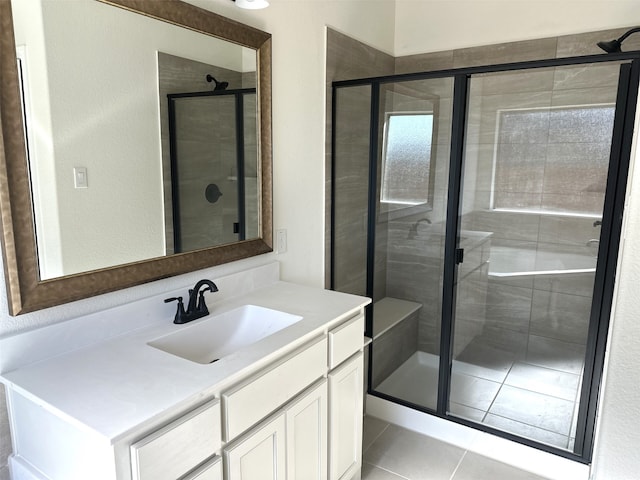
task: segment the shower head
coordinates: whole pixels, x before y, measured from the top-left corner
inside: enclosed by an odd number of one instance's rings
[[[208,74],[207,74],[206,78],[207,82],[214,82],[215,86],[213,91],[224,91],[228,87],[229,83],[224,81],[220,82],[217,81],[212,75]]]
[[[627,37],[633,33],[640,31],[640,27],[634,27],[625,33],[617,39],[612,40],[608,41],[601,41],[596,44],[603,50],[608,53],[621,53],[621,44]]]
[[[607,53],[617,53],[621,52],[621,43],[617,40],[613,39],[615,40],[607,41],[601,41],[597,43],[598,48],[599,47]]]

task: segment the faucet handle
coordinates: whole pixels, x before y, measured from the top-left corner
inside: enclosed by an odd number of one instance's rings
[[[178,301],[177,310],[174,319],[174,324],[180,324],[185,323],[185,313],[183,299],[180,295],[180,297],[176,297],[166,298],[163,303],[169,303],[174,301]]]
[[[208,287],[203,289],[199,292],[199,297],[197,307],[197,311],[203,315],[204,316],[209,314],[208,308],[206,304],[204,296],[205,292],[210,291],[214,291],[212,288]]]

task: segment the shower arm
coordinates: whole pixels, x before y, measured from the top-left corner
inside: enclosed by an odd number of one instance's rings
[[[622,43],[627,37],[636,32],[640,32],[640,27],[635,27],[624,33],[621,37],[617,39],[617,42]]]

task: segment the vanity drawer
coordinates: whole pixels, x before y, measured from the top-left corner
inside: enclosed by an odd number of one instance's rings
[[[272,367],[246,380],[230,390],[222,394],[225,412],[224,419],[224,439],[228,442],[251,427],[292,398],[326,373],[327,337],[323,336],[286,357]]]
[[[213,455],[221,446],[221,428],[220,405],[219,400],[214,400],[188,413],[171,423],[131,445],[132,480],[174,480],[182,476]]]
[[[328,361],[329,369],[333,369],[362,348],[365,325],[364,324],[364,314],[361,313],[330,331],[328,335],[329,343],[329,354]]]

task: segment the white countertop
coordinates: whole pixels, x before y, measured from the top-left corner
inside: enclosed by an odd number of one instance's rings
[[[92,431],[112,444],[169,411],[187,407],[201,399],[214,395],[257,368],[261,368],[278,356],[301,345],[323,333],[337,323],[353,315],[369,302],[368,298],[283,282],[276,282],[242,296],[216,302],[209,301],[211,316],[248,304],[256,305],[302,316],[299,322],[213,363],[205,365],[192,362],[149,346],[147,342],[195,323],[210,320],[206,318],[184,325],[174,325],[170,320],[165,324],[150,326],[92,345],[37,362],[2,374],[2,381],[19,393],[82,429]]]

